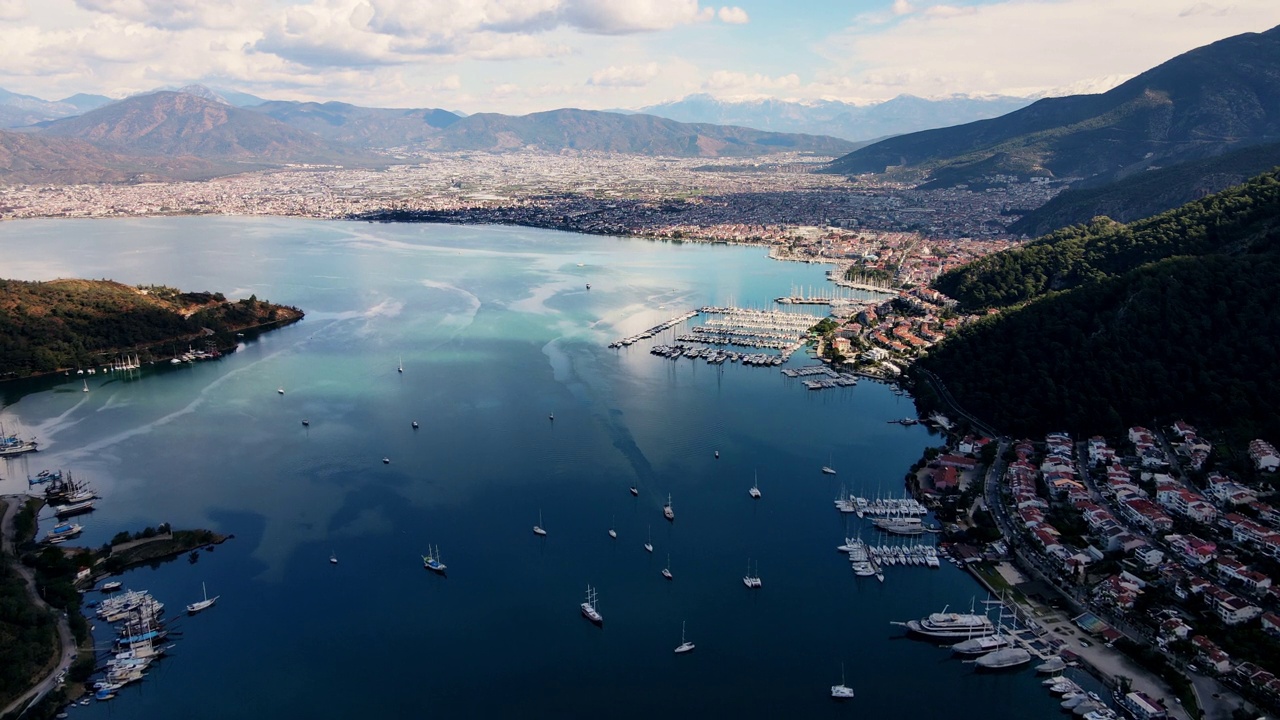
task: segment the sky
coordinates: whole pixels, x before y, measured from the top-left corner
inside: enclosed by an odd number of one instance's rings
[[[637,108],[704,92],[723,99],[762,98],[876,103],[905,93],[930,98],[957,94],[1035,96],[1099,92],[1187,50],[1243,32],[1260,32],[1280,24],[1280,0],[729,0],[735,4],[708,4],[698,0],[0,0],[0,88],[52,100],[83,92],[118,97],[159,88],[198,83],[281,100],[338,100],[377,107],[438,107],[466,112],[524,113],[563,107],[596,109]]]

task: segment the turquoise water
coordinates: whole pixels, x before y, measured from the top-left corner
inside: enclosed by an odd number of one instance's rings
[[[825,267],[769,261],[760,249],[664,244],[513,228],[367,224],[274,219],[179,218],[117,221],[49,221],[0,224],[6,277],[100,277],[257,297],[304,308],[306,320],[252,340],[218,363],[147,368],[137,380],[95,376],[86,395],[75,376],[2,384],[4,425],[41,438],[42,452],[0,465],[0,494],[25,490],[25,477],[46,468],[67,468],[104,494],[97,511],[83,520],[85,545],[161,522],[236,534],[214,552],[126,574],[125,586],[149,589],[173,610],[199,598],[201,582],[221,598],[212,610],[177,622],[183,634],[174,654],[112,702],[73,710],[74,716],[111,718],[598,717],[673,715],[1007,718],[1050,716],[1058,707],[1029,672],[983,676],[929,644],[906,640],[888,623],[970,603],[979,586],[956,569],[890,568],[886,584],[856,579],[834,547],[858,528],[830,505],[839,490],[899,492],[904,471],[936,436],[885,422],[912,413],[910,402],[878,384],[812,393],[773,370],[658,359],[641,346],[610,351],[605,344],[703,304],[766,305],[793,286],[819,286]],[[588,583],[598,588],[604,627],[592,627],[578,613]],[[842,666],[856,699],[838,706],[827,698]],[[419,557],[439,544],[448,578],[424,572]],[[765,585],[753,593],[740,583],[750,558]],[[697,651],[676,657],[682,620]],[[670,493],[678,519],[663,521],[660,507]],[[757,473],[763,499],[746,495]],[[547,538],[530,532],[540,513]],[[673,582],[659,576],[669,556]],[[819,473],[829,461],[841,474]]]

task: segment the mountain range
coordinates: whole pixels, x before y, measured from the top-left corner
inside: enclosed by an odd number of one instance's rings
[[[997,176],[1118,179],[1153,168],[1219,155],[1240,146],[1280,140],[1280,27],[1265,32],[1240,34],[1182,54],[1102,94],[1047,98],[1001,117],[895,137],[861,148],[831,164],[830,171],[847,174],[894,172],[926,181],[926,186],[948,186]]]
[[[935,99],[927,99],[903,94],[882,103],[859,105],[832,100],[803,102],[768,99],[733,101],[718,99],[708,94],[694,94],[677,101],[643,107],[640,112],[683,122],[733,125],[780,132],[828,135],[854,141],[865,141],[999,116],[1029,105],[1031,99],[1003,96],[978,97],[958,96]]]
[[[314,163],[366,166],[390,165],[394,154],[405,151],[594,151],[689,157],[751,156],[786,151],[839,155],[857,147],[855,143],[828,136],[768,132],[740,127],[678,122],[650,115],[565,109],[520,116],[485,113],[464,116],[441,109],[365,108],[344,103],[259,102],[249,107],[235,107],[224,94],[197,85],[174,91],[158,91],[100,104],[96,96],[76,96],[55,104],[16,94],[0,98],[12,112],[66,116],[44,121],[2,141],[6,162],[0,162],[0,180],[12,182],[113,182],[140,176],[149,179],[203,177],[289,163]]]

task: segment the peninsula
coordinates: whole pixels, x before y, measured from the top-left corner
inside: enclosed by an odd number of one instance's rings
[[[62,279],[44,282],[0,280],[0,334],[8,340],[0,350],[0,380],[111,365],[122,358],[138,363],[172,358],[196,349],[211,357],[233,347],[237,333],[258,332],[295,322],[303,317],[301,309],[260,301],[255,297],[229,301],[222,293],[187,292],[164,286],[131,286],[107,280]]]

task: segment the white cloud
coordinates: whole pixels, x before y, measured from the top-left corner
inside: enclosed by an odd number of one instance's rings
[[[948,5],[915,5],[899,0],[892,9],[906,11],[896,22],[885,25],[860,24],[839,33],[815,48],[830,63],[805,90],[830,97],[885,99],[903,93],[932,97],[949,93],[1010,94],[1041,93],[1092,78],[1133,75],[1198,46],[1239,33],[1263,31],[1280,23],[1280,4],[1272,0],[1230,0],[1230,12],[1221,12],[1228,4],[1209,0],[1189,5],[1147,0],[1010,0],[961,8]]]
[[[76,5],[84,9],[107,15],[118,20],[126,20],[154,27],[168,29],[205,28],[234,28],[242,26],[250,15],[249,4],[235,0],[75,0]]]
[[[703,84],[702,89],[723,98],[743,98],[775,95],[782,91],[792,91],[802,87],[801,79],[796,73],[775,77],[757,73],[746,73],[720,70],[711,73]]]
[[[722,22],[729,24],[745,24],[749,22],[749,16],[747,12],[741,8],[736,6],[725,6],[720,8],[717,15]]]
[[[710,20],[715,15],[712,8],[700,8],[697,0],[564,0],[563,17],[568,24],[586,32],[605,34],[623,34],[670,29],[677,26]]]
[[[613,66],[594,72],[586,82],[590,85],[600,87],[643,87],[659,75],[659,65],[655,62],[642,65]]]
[[[26,19],[29,15],[29,9],[26,0],[0,0],[0,20],[5,21],[10,21]]]
[[[894,0],[892,7],[892,13],[895,15],[904,15],[909,14],[914,11],[914,8],[908,0]]]

